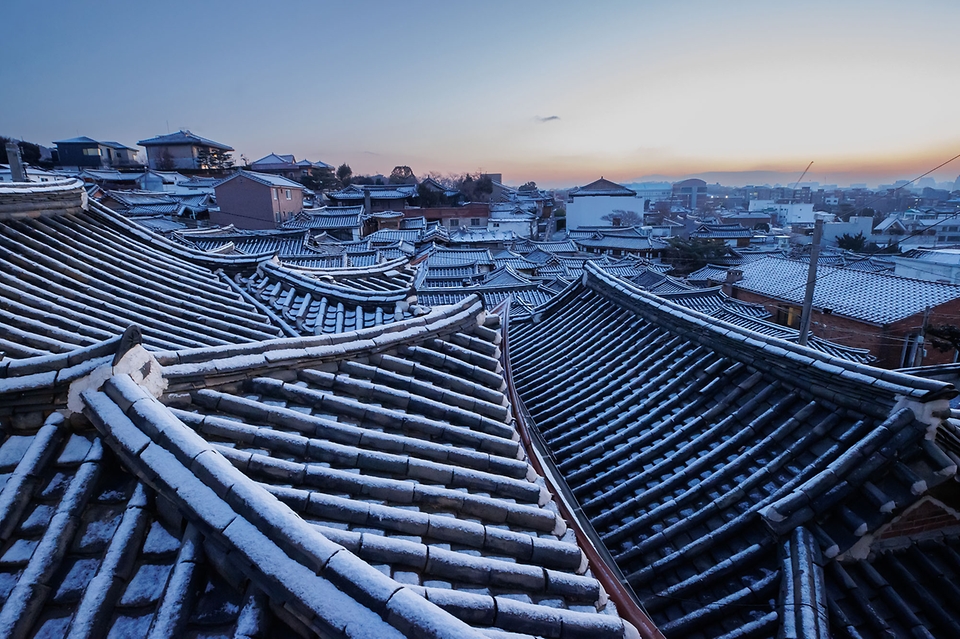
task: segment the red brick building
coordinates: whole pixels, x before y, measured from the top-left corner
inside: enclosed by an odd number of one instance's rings
[[[944,353],[927,344],[925,348],[918,346],[925,313],[929,309],[927,325],[957,324],[960,319],[960,286],[905,278],[890,274],[821,266],[818,270],[810,329],[818,337],[851,347],[868,349],[877,359],[876,366],[890,369],[917,365],[941,364],[955,361],[958,354],[954,351]],[[799,328],[808,267],[804,261],[775,257],[766,257],[729,269],[724,291],[736,299],[764,305],[778,324]]]

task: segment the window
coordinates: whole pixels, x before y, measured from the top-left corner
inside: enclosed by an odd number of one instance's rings
[[[83,155],[90,156],[100,156],[101,154],[99,148],[84,148],[82,151]]]
[[[450,219],[449,222],[449,226],[454,227],[460,226],[459,225],[459,220],[457,219]]]
[[[278,195],[279,189],[274,189],[273,192],[273,198],[274,200],[278,200]]]
[[[289,189],[285,189],[285,199],[288,200],[292,200],[291,190]]]
[[[479,218],[471,218],[471,226],[481,226],[481,219]]]

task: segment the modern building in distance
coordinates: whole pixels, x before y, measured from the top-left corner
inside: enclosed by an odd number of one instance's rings
[[[139,167],[136,149],[127,146],[115,141],[98,141],[86,136],[81,136],[73,138],[54,142],[57,148],[57,152],[60,165],[66,167],[89,168],[108,168]]]
[[[691,178],[673,184],[672,191],[674,202],[691,210],[696,211],[698,206],[702,204],[707,195],[707,186],[704,180],[696,178]]]
[[[751,212],[769,211],[777,215],[778,224],[782,225],[799,224],[815,224],[814,206],[812,203],[796,202],[791,201],[785,202],[770,200],[751,200],[747,209]]]
[[[211,211],[210,218],[212,223],[224,226],[231,224],[238,228],[247,229],[274,229],[284,222],[288,221],[303,210],[303,186],[286,178],[280,176],[241,170],[215,184],[215,191],[219,211]]]
[[[150,169],[167,171],[176,170],[193,170],[211,168],[204,165],[203,156],[212,157],[219,156],[235,151],[232,147],[195,135],[188,130],[184,129],[174,133],[138,141],[138,144],[147,149],[148,165]]]
[[[643,211],[643,203],[637,200],[637,195],[635,191],[601,177],[601,178],[587,185],[570,190],[567,195],[566,214],[566,227],[572,229],[582,226],[600,226],[610,222],[603,217],[611,214],[618,210],[626,210],[635,212],[641,216]]]

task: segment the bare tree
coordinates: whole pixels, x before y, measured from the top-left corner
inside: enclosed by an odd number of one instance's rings
[[[642,215],[634,211],[628,210],[614,210],[612,213],[602,216],[601,219],[610,222],[614,226],[638,226],[642,225],[643,221]]]

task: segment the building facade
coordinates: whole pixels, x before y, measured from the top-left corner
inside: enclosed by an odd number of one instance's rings
[[[148,165],[150,169],[166,171],[179,170],[194,170],[225,167],[219,166],[229,160],[229,154],[234,151],[232,147],[198,136],[185,129],[174,133],[138,141],[138,144],[147,149]]]
[[[215,190],[219,211],[211,211],[210,218],[212,223],[225,226],[230,224],[243,229],[273,229],[291,219],[303,210],[303,186],[284,177],[241,170],[216,184]]]

